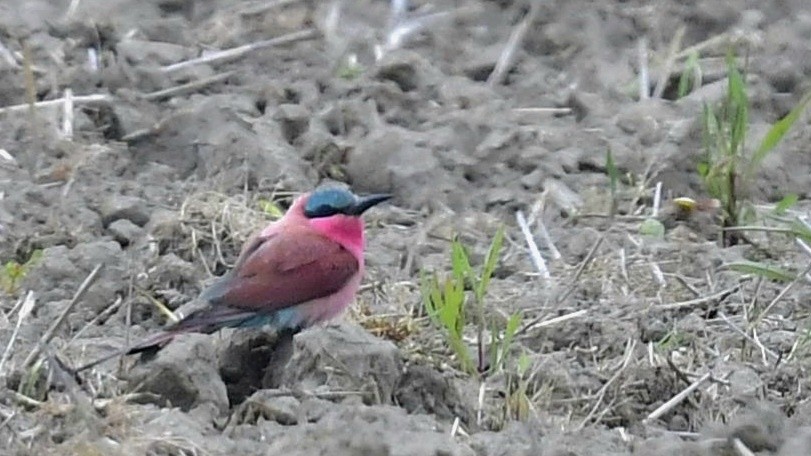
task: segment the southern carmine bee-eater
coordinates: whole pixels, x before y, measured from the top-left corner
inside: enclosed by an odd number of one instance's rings
[[[337,184],[325,184],[297,198],[282,218],[266,227],[246,242],[233,268],[200,294],[200,298],[205,304],[165,330],[129,348],[77,368],[74,372],[87,369],[116,356],[138,353],[161,347],[178,335],[193,332],[210,334],[224,328],[239,328],[269,325],[275,329],[294,334],[305,328],[328,320],[341,314],[356,296],[364,270],[365,235],[361,215],[370,208],[390,198],[387,194],[360,196]]]

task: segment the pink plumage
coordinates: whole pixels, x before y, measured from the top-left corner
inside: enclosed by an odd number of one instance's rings
[[[249,327],[269,324],[279,329],[295,332],[338,316],[347,308],[356,295],[364,270],[363,254],[365,246],[364,228],[361,216],[366,210],[390,198],[386,195],[357,196],[343,187],[326,185],[296,199],[285,215],[246,242],[233,268],[200,294],[207,304],[167,329],[123,351],[130,354],[161,347],[179,334],[190,332],[212,333],[225,327]],[[117,353],[79,368],[77,372],[121,354]]]

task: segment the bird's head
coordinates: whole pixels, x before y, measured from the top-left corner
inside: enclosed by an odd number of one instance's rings
[[[281,223],[285,223],[285,219],[289,219],[289,223],[304,223],[310,228],[333,240],[338,242],[353,253],[361,262],[365,245],[364,226],[361,216],[365,211],[378,204],[391,198],[389,194],[376,194],[361,196],[355,194],[345,185],[329,182],[318,187],[310,193],[302,196],[295,201]]]
[[[306,199],[303,210],[305,217],[310,219],[314,219],[339,215],[354,217],[359,217],[367,210],[374,206],[391,198],[391,195],[385,194],[375,194],[363,196],[356,195],[346,188],[334,185],[325,185],[314,190]]]

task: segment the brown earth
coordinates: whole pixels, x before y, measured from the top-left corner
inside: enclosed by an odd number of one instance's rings
[[[0,107],[0,131],[0,262],[33,262],[14,284],[5,272],[0,304],[0,454],[157,455],[644,455],[811,454],[808,314],[809,286],[804,279],[790,286],[729,269],[728,263],[751,258],[803,272],[809,258],[789,239],[753,231],[749,243],[722,249],[715,217],[701,213],[677,221],[667,216],[672,197],[707,198],[695,168],[702,157],[701,110],[724,97],[724,56],[732,40],[745,61],[750,101],[750,147],[811,88],[811,10],[805,1],[540,1],[502,81],[488,81],[511,36],[531,13],[525,1],[416,2],[395,22],[388,2],[116,0],[6,0],[0,4]],[[227,271],[244,239],[289,204],[291,196],[327,178],[348,182],[359,192],[393,192],[395,201],[370,213],[367,284],[351,313],[339,322],[298,335],[287,368],[284,348],[268,330],[181,337],[152,359],[109,361],[73,379],[57,360],[76,367],[167,324],[167,313],[192,300],[208,280]],[[449,239],[457,232],[477,265],[499,225],[506,225],[505,246],[486,300],[491,322],[520,311],[524,321],[504,370],[479,380],[461,372],[444,336],[421,311],[419,271],[449,269]],[[800,197],[795,214],[803,215],[811,189],[811,124],[805,115],[764,164],[747,195],[760,209],[792,192]],[[676,101],[684,57],[666,65],[672,42],[684,28],[679,50],[698,45],[703,87]],[[651,213],[654,188],[662,182],[666,233],[662,240],[639,235],[639,223]],[[552,276],[545,281],[536,271],[516,219],[517,210],[528,216]],[[294,33],[299,39],[214,60],[176,66],[203,55]],[[606,217],[611,202],[605,155],[610,148],[621,176],[617,217]],[[652,99],[638,101],[641,37],[647,41]],[[394,47],[398,24],[427,24]],[[72,90],[73,109],[61,101],[34,109],[27,103],[62,99]],[[692,385],[698,386],[660,414],[653,411]],[[518,379],[515,364],[523,357],[528,364]],[[543,225],[561,257],[543,240]],[[86,292],[74,297],[88,276]]]

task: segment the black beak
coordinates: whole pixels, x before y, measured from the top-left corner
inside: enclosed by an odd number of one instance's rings
[[[372,207],[382,202],[389,200],[394,195],[386,194],[372,194],[374,195],[359,196],[355,204],[349,208],[346,215],[359,216]]]

